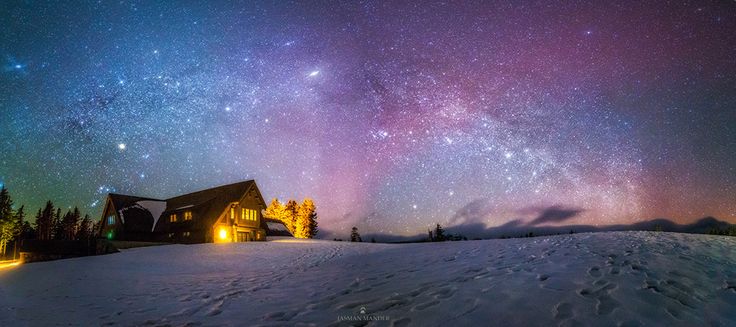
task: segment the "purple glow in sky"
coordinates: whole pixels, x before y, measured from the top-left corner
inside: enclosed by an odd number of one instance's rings
[[[79,205],[98,215],[104,194],[110,191],[162,198],[245,179],[256,179],[266,198],[313,197],[317,203],[322,231],[344,233],[355,224],[364,232],[412,235],[437,222],[447,225],[476,222],[493,227],[518,218],[531,220],[547,207],[575,213],[564,223],[615,224],[664,217],[686,223],[709,214],[736,223],[736,2],[703,3],[549,2],[427,4],[423,2],[404,4],[373,2],[278,4],[153,3],[124,1],[80,4],[10,3],[0,4],[2,70],[0,74],[0,182],[10,188],[18,203],[36,208],[49,198],[62,205]]]

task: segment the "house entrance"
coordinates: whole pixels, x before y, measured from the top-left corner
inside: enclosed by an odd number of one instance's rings
[[[254,239],[251,233],[249,232],[237,232],[236,235],[236,241],[239,242],[245,242],[254,241]]]

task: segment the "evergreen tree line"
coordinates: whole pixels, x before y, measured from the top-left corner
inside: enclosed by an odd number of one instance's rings
[[[311,198],[305,198],[301,204],[298,203],[294,200],[288,200],[284,206],[277,198],[274,198],[266,209],[265,214],[266,218],[276,219],[282,222],[292,234],[295,238],[312,238],[318,233],[317,224],[317,219],[316,206]]]
[[[736,226],[731,226],[727,228],[711,228],[708,232],[708,234],[714,235],[735,236],[736,236]]]
[[[13,209],[13,201],[7,189],[3,187],[0,191],[0,256],[6,256],[8,244],[21,239],[62,240],[79,240],[93,238],[94,232],[98,226],[99,222],[93,222],[87,214],[82,217],[80,210],[76,207],[62,214],[62,208],[56,208],[51,201],[47,201],[44,207],[38,210],[33,224],[26,219],[25,206],[20,206],[17,210]]]
[[[431,242],[435,242],[454,241],[467,240],[467,237],[459,234],[455,235],[451,234],[447,234],[442,226],[438,222],[435,227],[434,231],[428,229],[428,237],[427,241]]]

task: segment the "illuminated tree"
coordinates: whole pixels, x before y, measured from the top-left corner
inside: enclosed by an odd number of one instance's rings
[[[0,191],[0,256],[4,256],[6,252],[8,242],[14,238],[17,234],[16,227],[17,221],[12,209],[12,201],[6,188],[3,187]]]
[[[316,207],[314,203],[310,198],[306,198],[301,205],[298,206],[298,211],[296,216],[295,231],[294,236],[300,238],[312,238],[316,235],[317,231],[317,222]]]
[[[284,215],[284,207],[281,203],[277,198],[273,198],[271,202],[268,206],[265,211],[265,216],[269,218],[274,219],[282,220],[282,219]]]
[[[296,227],[296,223],[297,213],[299,209],[298,203],[294,200],[289,200],[286,205],[284,209],[285,213],[282,220],[292,234],[297,238]]]

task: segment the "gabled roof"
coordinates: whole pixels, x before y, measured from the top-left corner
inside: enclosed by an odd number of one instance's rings
[[[247,190],[254,184],[254,180],[249,180],[241,182],[215,187],[166,199],[167,205],[167,211],[175,210],[179,208],[190,206],[197,206],[205,203],[215,198],[227,198],[227,203],[238,201]]]
[[[230,203],[239,201],[251,187],[255,186],[255,180],[249,180],[241,182],[219,186],[186,194],[177,196],[164,200],[111,193],[109,196],[112,201],[115,208],[119,212],[126,208],[134,207],[146,212],[136,212],[137,215],[151,216],[153,219],[153,224],[150,228],[155,231],[160,217],[182,210],[192,211],[198,217],[205,217],[212,220],[203,222],[206,225],[212,225],[215,221],[223,209]],[[152,201],[165,202],[165,210],[153,218],[147,207],[139,204],[140,201]]]
[[[263,217],[261,227],[265,229],[267,236],[293,236],[283,222],[279,220],[265,217]]]
[[[136,202],[141,201],[149,200],[150,201],[165,201],[163,200],[150,198],[134,196],[120,194],[112,193],[108,193],[109,197],[113,204],[116,210],[121,210],[124,208],[134,205]]]

